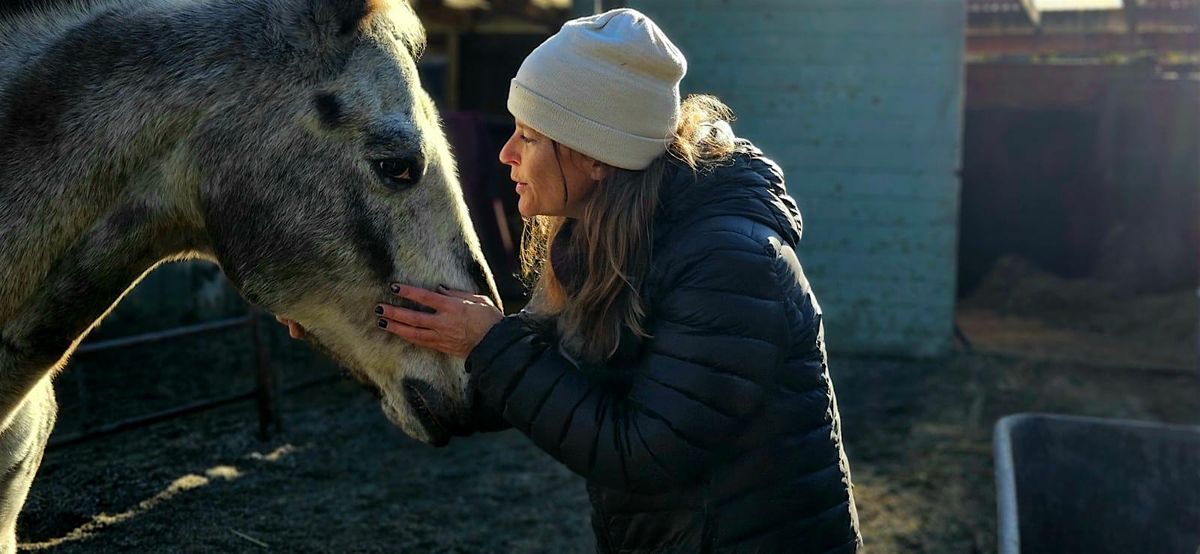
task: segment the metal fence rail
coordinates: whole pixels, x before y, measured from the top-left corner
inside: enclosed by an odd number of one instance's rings
[[[192,414],[256,398],[260,395],[257,390],[197,402],[154,413],[123,420],[97,427],[86,432],[82,432],[51,439],[48,443],[47,448],[68,446],[126,431],[148,426]],[[290,393],[316,386],[339,381],[341,377],[336,374],[312,379],[283,388],[279,393]],[[260,427],[260,434],[264,439],[270,436],[262,436]]]
[[[269,439],[272,434],[281,430],[277,400],[279,393],[276,371],[271,363],[262,325],[263,311],[253,306],[246,315],[209,322],[172,328],[129,336],[83,344],[74,351],[77,355],[114,350],[153,343],[176,338],[242,326],[246,326],[253,339],[256,377],[256,387],[250,391],[196,402],[157,412],[103,425],[87,431],[52,439],[47,447],[52,448],[70,445],[128,430],[146,426],[206,410],[253,398],[257,402],[259,421],[259,437],[264,440]],[[337,375],[315,379],[287,387],[288,392],[336,380]]]
[[[117,349],[122,347],[146,344],[163,340],[233,327],[249,323],[255,315],[253,312],[241,316],[209,322],[178,327],[135,335],[100,341],[86,343],[81,345],[75,350],[76,355]]]

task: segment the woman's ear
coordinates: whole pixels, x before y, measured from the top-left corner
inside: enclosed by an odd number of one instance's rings
[[[592,159],[591,162],[590,175],[593,180],[601,181],[608,177],[612,173],[613,169],[611,166],[602,162]]]
[[[567,158],[571,164],[588,176],[591,181],[601,181],[605,178],[613,171],[613,167],[578,151],[564,146],[568,154]]]
[[[611,173],[612,167],[605,163],[597,160],[581,153],[576,152],[576,160],[579,166],[588,176],[592,181],[601,181]]]

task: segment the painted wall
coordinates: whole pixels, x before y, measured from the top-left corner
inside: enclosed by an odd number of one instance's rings
[[[631,0],[627,4],[652,16],[690,59],[684,93],[713,93],[727,102],[739,117],[734,130],[755,142],[781,165],[805,216],[805,235],[799,252],[825,312],[829,348],[836,352],[933,357],[948,352],[952,345],[963,94],[964,3],[939,0]]]

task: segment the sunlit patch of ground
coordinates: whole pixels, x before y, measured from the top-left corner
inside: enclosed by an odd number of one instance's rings
[[[156,508],[184,492],[202,487],[217,479],[227,481],[243,476],[235,466],[219,465],[205,471],[205,475],[187,474],[171,482],[166,488],[152,496],[139,502],[128,510],[116,514],[100,513],[92,517],[91,521],[76,528],[64,536],[35,543],[21,543],[21,549],[37,550],[61,545],[70,542],[88,538],[107,527],[127,521]]]
[[[1137,368],[1164,371],[1189,371],[1197,366],[1192,341],[1181,340],[1166,348],[1157,344],[1140,341],[1133,337],[1117,341],[1109,333],[1056,327],[1035,318],[1000,314],[989,310],[970,309],[958,311],[957,322],[973,344],[979,351],[1014,357],[1034,356],[1049,360],[1095,364],[1101,366]]]
[[[955,319],[976,350],[1010,356],[1028,357],[1106,367],[1196,371],[1200,334],[1200,300],[1192,289],[1134,294],[1101,281],[1065,279],[1041,270],[1029,262],[1011,257],[998,260],[976,290],[960,303]]]
[[[285,433],[269,443],[259,443],[253,404],[240,405],[48,452],[19,526],[23,549],[57,552],[232,552],[268,549],[287,552],[593,552],[583,483],[513,432],[460,439],[445,449],[434,449],[409,440],[385,420],[375,399],[350,382],[288,396],[284,405]]]

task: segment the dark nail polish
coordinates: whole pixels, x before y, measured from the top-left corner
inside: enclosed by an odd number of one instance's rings
[[[378,319],[377,323],[380,328],[386,328],[387,326],[387,321],[383,319]]]
[[[385,309],[381,306],[376,306],[374,309],[374,313],[378,315],[383,315]]]
[[[399,294],[400,290],[400,285],[396,284],[391,284],[390,287],[391,291],[395,294]]]

